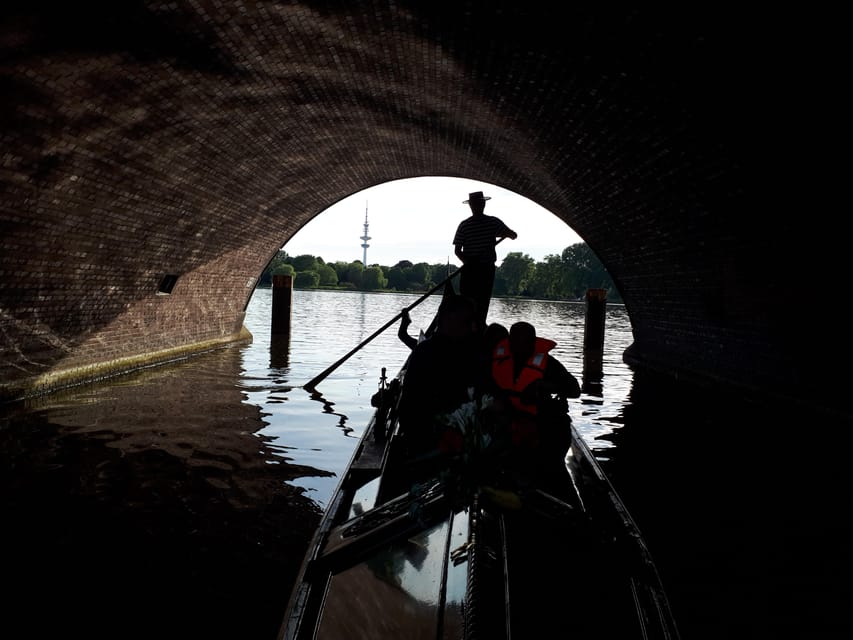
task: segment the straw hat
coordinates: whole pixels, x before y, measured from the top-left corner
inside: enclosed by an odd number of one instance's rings
[[[484,196],[482,191],[477,191],[469,193],[469,200],[463,201],[463,204],[467,204],[472,201],[485,201],[490,199],[492,197]]]

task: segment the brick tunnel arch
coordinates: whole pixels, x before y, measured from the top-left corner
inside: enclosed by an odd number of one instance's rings
[[[1,27],[3,112],[0,304],[2,394],[16,397],[245,339],[241,318],[258,276],[277,249],[309,220],[338,200],[372,185],[425,174],[465,177],[503,186],[551,210],[586,240],[616,281],[635,326],[631,363],[774,395],[808,396],[813,359],[778,299],[791,280],[779,242],[789,230],[770,211],[749,201],[746,175],[758,96],[749,62],[756,32],[751,16],[667,9],[614,14],[589,8],[563,10],[559,20],[534,3],[307,2],[289,3],[100,3],[67,9],[38,2],[10,6]]]

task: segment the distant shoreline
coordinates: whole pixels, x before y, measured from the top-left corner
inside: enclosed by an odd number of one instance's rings
[[[347,287],[323,286],[316,287],[293,287],[294,290],[307,291],[331,291],[347,293],[393,294],[409,294],[415,296],[423,295],[427,291],[409,291],[387,290],[364,290]],[[531,296],[517,296],[499,295],[497,294],[492,296],[493,299],[504,299],[533,300],[545,302],[561,302],[568,303],[585,304],[585,299],[579,299],[538,298]],[[255,289],[272,289],[272,284],[259,284]],[[607,300],[608,304],[624,306],[624,302],[618,302]]]

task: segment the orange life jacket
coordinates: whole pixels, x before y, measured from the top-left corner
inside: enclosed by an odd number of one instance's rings
[[[522,404],[521,399],[521,392],[531,383],[542,378],[547,364],[547,354],[557,345],[554,341],[537,336],[533,354],[524,365],[517,379],[513,378],[514,371],[513,362],[508,339],[503,340],[493,349],[492,366],[492,376],[498,386],[509,392],[510,400],[515,408],[535,416],[537,412],[537,404]]]

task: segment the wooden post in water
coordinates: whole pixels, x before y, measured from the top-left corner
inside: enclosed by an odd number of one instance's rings
[[[606,309],[606,289],[596,289],[587,289],[586,298],[586,308],[584,342],[584,353],[583,376],[585,389],[596,388],[596,382],[599,389],[603,374],[603,355]]]
[[[289,275],[272,275],[272,303],[271,334],[276,335],[289,334],[291,325],[292,285],[293,281],[293,277]]]

